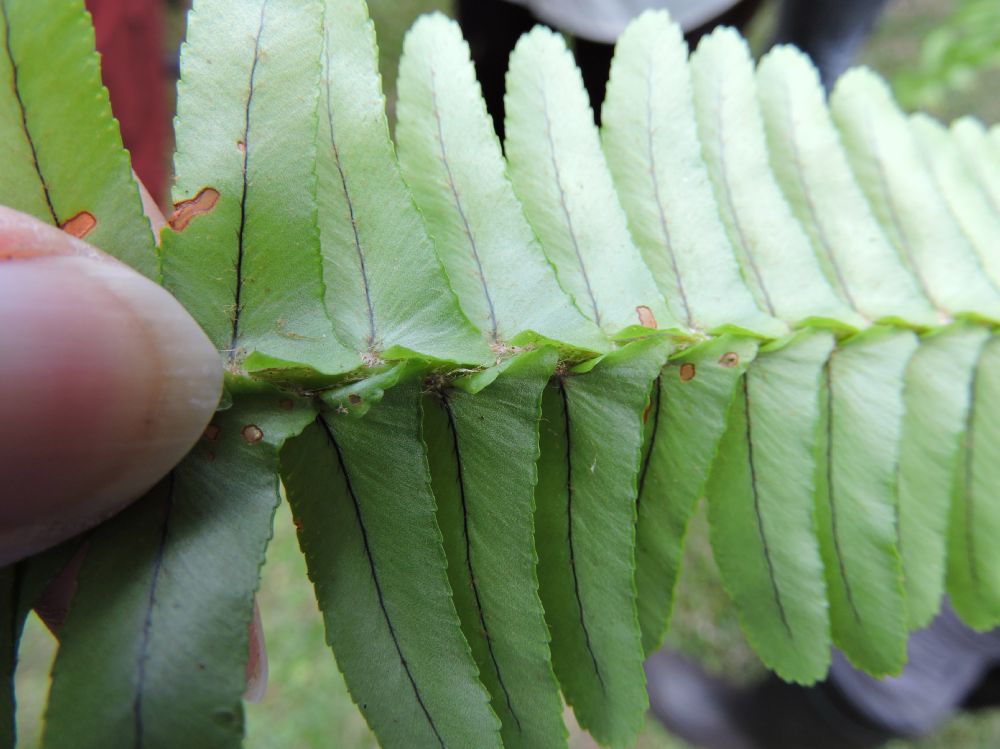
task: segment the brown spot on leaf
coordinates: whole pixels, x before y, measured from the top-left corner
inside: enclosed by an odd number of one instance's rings
[[[219,198],[219,192],[211,187],[204,187],[194,198],[176,203],[173,212],[169,218],[168,223],[172,229],[179,232],[184,230],[196,217],[210,212],[215,206]]]
[[[244,439],[247,443],[252,444],[260,442],[263,438],[263,432],[258,426],[251,424],[244,426],[241,432]]]
[[[244,140],[237,140],[236,144],[239,151],[242,155],[246,155],[246,146]]]
[[[643,423],[646,423],[651,412],[653,403],[652,404],[652,398],[647,404],[644,410],[642,418]]]
[[[719,358],[719,364],[725,367],[734,367],[739,365],[740,361],[739,355],[735,352],[726,352]]]
[[[657,329],[657,322],[651,310],[648,306],[641,305],[636,307],[637,312],[640,324],[644,327],[652,329]]]
[[[685,382],[692,380],[696,374],[696,365],[690,362],[686,362],[681,365],[679,373],[680,379]]]
[[[348,394],[348,400],[350,404],[355,405],[359,405],[362,401],[361,396],[355,393]]]
[[[215,452],[211,451],[206,451],[205,458],[207,462],[214,462],[216,458]]]
[[[81,211],[61,224],[60,228],[67,233],[75,237],[82,239],[88,235],[97,225],[97,220],[89,211]]]
[[[284,399],[278,402],[279,407],[281,410],[288,411],[292,410],[294,406],[292,399]]]
[[[216,440],[219,436],[221,429],[218,425],[214,424],[209,424],[204,431],[204,437],[208,440],[212,441]]]

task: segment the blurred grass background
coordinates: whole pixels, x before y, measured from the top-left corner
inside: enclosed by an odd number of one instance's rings
[[[270,660],[270,685],[263,703],[247,706],[247,749],[374,749],[376,742],[350,699],[333,658],[324,644],[323,628],[305,572],[286,505],[279,509],[259,595]],[[905,107],[924,109],[944,120],[972,113],[990,124],[1000,119],[1000,5],[999,0],[897,0],[888,9],[861,60],[888,77]],[[734,611],[723,592],[710,551],[705,517],[701,511],[693,521],[668,645],[698,659],[710,669],[735,681],[750,682],[764,671],[742,637]],[[17,678],[19,747],[38,747],[42,712],[55,643],[43,626],[32,616],[25,633]],[[396,69],[405,31],[419,14],[435,10],[450,12],[449,0],[368,0],[379,37],[382,70],[391,113]],[[891,749],[994,749],[1000,745],[1000,716],[996,713],[959,716],[933,736],[916,743],[896,742]],[[651,720],[640,738],[639,749],[685,749],[686,744],[670,737]],[[774,15],[765,9],[748,34],[758,48],[766,45]],[[574,749],[596,746],[576,728],[570,741]]]

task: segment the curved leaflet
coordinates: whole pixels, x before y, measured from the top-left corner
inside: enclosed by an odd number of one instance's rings
[[[579,70],[561,38],[539,26],[519,41],[512,55],[507,78],[505,141],[510,178],[530,223],[555,269],[562,286],[570,293],[583,313],[608,335],[624,338],[648,333],[643,324],[651,322],[661,330],[678,327],[629,235],[626,218],[621,208],[600,145]],[[645,308],[653,320],[645,319],[639,308]]]
[[[489,707],[489,697],[479,680],[476,665],[461,631],[450,589],[425,454],[420,435],[419,390],[413,381],[390,388],[361,418],[335,412],[323,413],[281,452],[282,477],[298,530],[300,543],[326,624],[327,637],[352,695],[383,747],[439,747],[500,746],[499,723]]]
[[[642,414],[648,402],[650,387],[665,362],[670,343],[660,338],[634,343],[604,357],[587,374],[559,373],[544,393],[540,433],[541,451],[536,499],[536,540],[540,593],[552,639],[552,660],[567,702],[573,707],[577,720],[600,742],[617,746],[632,744],[642,724],[647,703],[642,666],[644,656],[635,605],[635,517],[636,482],[641,454]]]
[[[143,214],[138,188],[131,174],[128,153],[124,150],[116,121],[112,116],[107,91],[101,84],[100,59],[94,48],[94,31],[82,0],[1,0],[0,5],[0,159],[0,204],[21,210],[60,227],[88,213],[86,240],[154,279],[158,275],[156,251],[149,222]]]
[[[464,380],[425,396],[423,436],[428,448],[439,523],[448,560],[448,574],[463,630],[478,664],[481,677],[491,694],[493,708],[502,721],[502,736],[506,747],[554,747],[566,744],[566,732],[561,720],[561,701],[549,654],[548,633],[538,591],[533,521],[541,395],[556,364],[556,350],[548,348],[519,355],[506,363],[491,384],[472,393],[462,389],[474,383]],[[495,450],[496,443],[505,445],[502,451]]]
[[[906,370],[904,396],[905,412],[900,444],[898,510],[898,545],[903,567],[909,629],[913,630],[926,626],[939,610],[945,582],[949,516],[952,500],[952,488],[959,465],[959,453],[971,398],[970,384],[979,355],[990,334],[986,329],[965,324],[956,324],[923,337]]]
[[[900,438],[903,421],[903,376],[917,343],[914,333],[873,328],[837,346],[824,367],[821,395],[821,425],[816,453],[817,523],[829,594],[833,640],[854,664],[874,675],[898,674],[906,660],[907,627],[901,568],[897,546],[896,496]]]
[[[209,187],[219,194],[211,210],[194,218],[183,230],[163,233],[162,266],[165,286],[186,306],[223,354],[230,371],[279,372],[281,377],[341,374],[360,366],[360,359],[338,342],[324,308],[319,237],[316,221],[315,139],[322,42],[322,8],[316,3],[291,0],[198,0],[189,16],[187,40],[182,50],[176,129],[174,201],[190,200]]]
[[[491,364],[492,355],[461,310],[402,178],[389,135],[378,67],[374,29],[363,0],[325,0],[322,70],[315,166],[318,176],[319,225],[322,250],[326,305],[338,336],[372,365],[381,359],[410,358],[417,355],[455,362]]]
[[[644,459],[639,471],[637,491],[636,566],[637,606],[644,650],[647,655],[659,648],[670,619],[676,583],[680,570],[688,522],[702,494],[722,436],[737,383],[756,353],[757,344],[750,339],[728,336],[721,336],[685,350],[671,359],[654,382],[649,406],[646,412]]]
[[[727,331],[777,337],[786,332],[783,325],[760,310],[744,283],[720,218],[696,133],[687,50],[679,27],[663,12],[648,12],[632,23],[617,43],[602,115],[602,145],[632,234],[674,317],[687,327],[702,332],[720,333]]]
[[[818,73],[807,57],[793,47],[784,46],[773,49],[761,60],[757,73],[758,94],[767,135],[771,166],[792,210],[807,234],[829,282],[856,311],[873,321],[887,321],[905,326],[931,326],[938,320],[934,311],[883,232],[850,169],[845,152],[829,114]]]
[[[597,352],[608,350],[610,343],[577,309],[562,290],[531,229],[507,179],[503,157],[480,93],[467,48],[457,25],[441,16],[422,17],[407,34],[399,75],[396,134],[402,168],[462,303],[496,349],[546,341],[571,350]]]
[[[87,548],[73,605],[60,632],[60,647],[53,669],[42,746],[48,749],[89,747],[138,749],[185,744],[210,747],[240,747],[243,733],[242,701],[253,598],[278,499],[277,447],[310,420],[313,411],[299,403],[288,409],[277,407],[281,396],[265,391],[217,414],[194,450],[151,493],[87,535]]]
[[[863,325],[863,320],[838,298],[824,277],[804,231],[794,217],[771,172],[749,50],[745,41],[732,29],[720,28],[704,38],[690,59],[696,117],[703,155],[716,194],[722,218],[747,282],[762,310],[791,324],[818,323],[839,327]]]
[[[829,626],[823,568],[813,520],[816,463],[812,454],[820,415],[818,392],[823,366],[834,344],[831,334],[805,331],[783,345],[763,348],[738,383],[707,489],[712,547],[726,589],[735,601],[744,630],[761,660],[785,679],[807,684],[822,678],[829,665]]]

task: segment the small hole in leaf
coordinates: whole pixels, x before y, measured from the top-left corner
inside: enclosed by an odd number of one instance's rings
[[[719,364],[725,367],[736,367],[740,362],[740,358],[738,354],[734,352],[726,352],[719,358]]]
[[[173,212],[169,218],[168,223],[172,229],[179,232],[184,230],[194,218],[209,212],[214,208],[219,198],[219,192],[213,188],[207,187],[201,190],[194,198],[176,203]]]
[[[651,310],[648,306],[641,305],[636,307],[637,312],[640,324],[644,327],[652,329],[657,329],[657,322]]]
[[[680,368],[679,375],[681,380],[686,382],[692,380],[696,374],[696,368],[694,363],[687,362],[682,364]]]
[[[81,211],[61,224],[61,229],[67,233],[73,236],[81,239],[87,236],[96,226],[97,222],[95,217],[87,211]]]
[[[214,424],[209,424],[204,431],[204,437],[208,440],[212,441],[216,440],[219,436],[221,429],[218,425]]]
[[[246,146],[244,140],[237,140],[236,145],[241,154],[246,155]]]
[[[251,424],[245,426],[242,430],[242,435],[245,441],[250,444],[254,444],[260,442],[264,437],[262,430],[256,425]]]

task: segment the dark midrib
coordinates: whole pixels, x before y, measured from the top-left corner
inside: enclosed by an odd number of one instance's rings
[[[666,219],[661,196],[653,140],[653,125],[652,102],[654,94],[652,81],[653,73],[653,65],[651,57],[647,75],[646,118],[647,146],[649,165],[649,175],[652,183],[662,237],[677,285],[677,289],[683,306],[685,319],[687,327],[693,327],[693,319],[683,281],[678,265],[675,251],[673,247],[670,231]]]
[[[441,404],[446,414],[453,445],[453,450],[456,462],[457,479],[463,520],[463,535],[465,550],[466,567],[474,596],[478,618],[488,649],[491,661],[494,669],[508,709],[516,724],[518,731],[522,730],[521,721],[513,707],[511,697],[503,678],[495,652],[492,638],[486,620],[481,600],[478,581],[473,567],[471,539],[469,528],[469,516],[462,458],[457,427],[448,394],[442,393]]]
[[[542,82],[539,88],[541,94],[546,133],[549,149],[551,163],[559,194],[560,207],[563,215],[591,304],[594,316],[594,322],[599,328],[601,325],[601,317],[597,302],[581,252],[572,219],[567,206],[566,198],[556,154],[556,150],[552,132],[547,95]]]
[[[974,477],[974,457],[976,394],[978,384],[980,364],[978,360],[974,368],[970,384],[970,402],[968,411],[966,415],[966,428],[965,432],[966,448],[963,469],[963,478],[964,484],[963,501],[964,527],[963,532],[965,539],[967,563],[969,567],[970,578],[974,588],[979,589],[980,583],[975,533],[973,524],[975,520],[974,489],[973,483]]]
[[[432,108],[436,124],[437,136],[439,148],[440,159],[446,171],[449,188],[468,240],[489,312],[491,328],[491,338],[495,343],[498,339],[498,325],[493,301],[488,287],[480,257],[476,240],[473,234],[457,189],[444,143],[443,130],[438,104],[436,89],[436,78],[435,71],[430,69]]]
[[[658,375],[654,382],[653,392],[655,393],[654,404],[651,409],[652,411],[653,425],[650,435],[649,445],[645,455],[637,486],[636,505],[637,513],[642,499],[647,474],[651,463],[659,426],[659,418],[660,406],[662,398],[662,375]]]
[[[722,91],[721,86],[716,89],[717,93],[715,110],[718,116],[717,137],[717,147],[719,159],[720,175],[727,206],[737,233],[742,248],[756,280],[768,312],[772,316],[776,316],[775,309],[763,279],[761,271],[756,261],[755,255],[747,239],[737,212],[729,182],[726,164],[726,154],[722,123],[724,119],[722,111]]]
[[[778,609],[780,619],[789,637],[794,639],[794,635],[790,626],[778,586],[769,544],[765,531],[760,504],[753,444],[749,384],[749,373],[745,373],[742,378],[742,386],[744,398],[744,414],[746,426],[746,434],[748,464],[750,473],[753,504],[758,535],[761,543],[771,585],[773,598]]]
[[[244,258],[248,187],[248,171],[250,148],[249,138],[252,102],[254,93],[255,77],[260,55],[260,41],[264,26],[265,12],[268,0],[262,0],[259,27],[255,38],[253,58],[249,78],[249,88],[245,108],[245,117],[243,139],[242,187],[240,201],[240,216],[237,234],[238,243],[236,265],[235,299],[229,360],[231,364],[235,360],[239,334],[239,325],[242,308],[243,262]]]
[[[838,515],[836,502],[833,469],[834,443],[834,431],[833,427],[834,413],[834,391],[832,381],[832,362],[834,354],[831,354],[824,366],[825,381],[827,392],[827,403],[825,425],[826,439],[825,452],[828,498],[831,521],[831,533],[838,564],[838,571],[844,587],[846,597],[856,622],[860,624],[861,616],[854,599],[853,592],[847,573],[845,559],[841,546],[838,522]]]
[[[336,454],[339,467],[344,478],[347,490],[352,502],[355,515],[361,535],[366,558],[375,588],[380,609],[389,631],[393,644],[418,703],[430,727],[442,748],[445,747],[445,743],[424,701],[400,644],[392,621],[387,610],[379,576],[377,571],[359,501],[341,449],[331,429],[325,419],[320,414],[316,420],[325,434],[328,442]]]
[[[48,210],[54,224],[58,226],[60,221],[54,207],[47,182],[42,172],[35,143],[28,126],[26,108],[21,93],[19,83],[19,70],[13,56],[11,44],[11,28],[8,15],[7,0],[0,0],[0,11],[3,17],[5,29],[4,39],[5,49],[12,70],[12,89],[17,102],[23,131],[32,155],[33,166],[40,182]]]
[[[580,624],[584,637],[584,643],[592,662],[595,673],[603,691],[605,690],[605,685],[592,644],[584,613],[584,608],[580,591],[579,577],[576,566],[573,533],[573,474],[571,424],[569,404],[565,383],[562,379],[557,379],[557,385],[562,399],[564,418],[564,428],[566,437],[567,493],[567,534],[570,568],[573,584],[575,599],[578,607]]]
[[[143,706],[146,672],[146,665],[149,655],[153,614],[156,598],[170,526],[170,519],[173,507],[175,486],[175,475],[172,471],[167,478],[168,485],[163,512],[163,521],[154,559],[146,611],[143,622],[142,635],[137,661],[136,690],[133,702],[134,744],[135,749],[141,749],[144,745],[144,725],[142,711]]]
[[[788,86],[783,86],[785,97],[785,110],[787,114],[788,141],[791,147],[794,171],[808,208],[812,225],[816,228],[821,243],[826,251],[826,255],[833,269],[838,285],[846,300],[853,310],[862,314],[851,292],[837,254],[830,241],[825,228],[818,214],[812,192],[806,178],[798,142],[796,138],[796,131],[792,109],[792,98]]]
[[[324,37],[324,55],[326,79],[323,83],[326,87],[325,98],[326,112],[330,133],[330,141],[343,192],[348,209],[354,240],[355,247],[359,263],[367,309],[369,328],[368,339],[367,343],[370,348],[375,346],[376,336],[376,328],[375,317],[366,260],[359,234],[352,197],[348,187],[337,142],[330,93],[331,72],[330,67],[329,36],[327,33]]]

